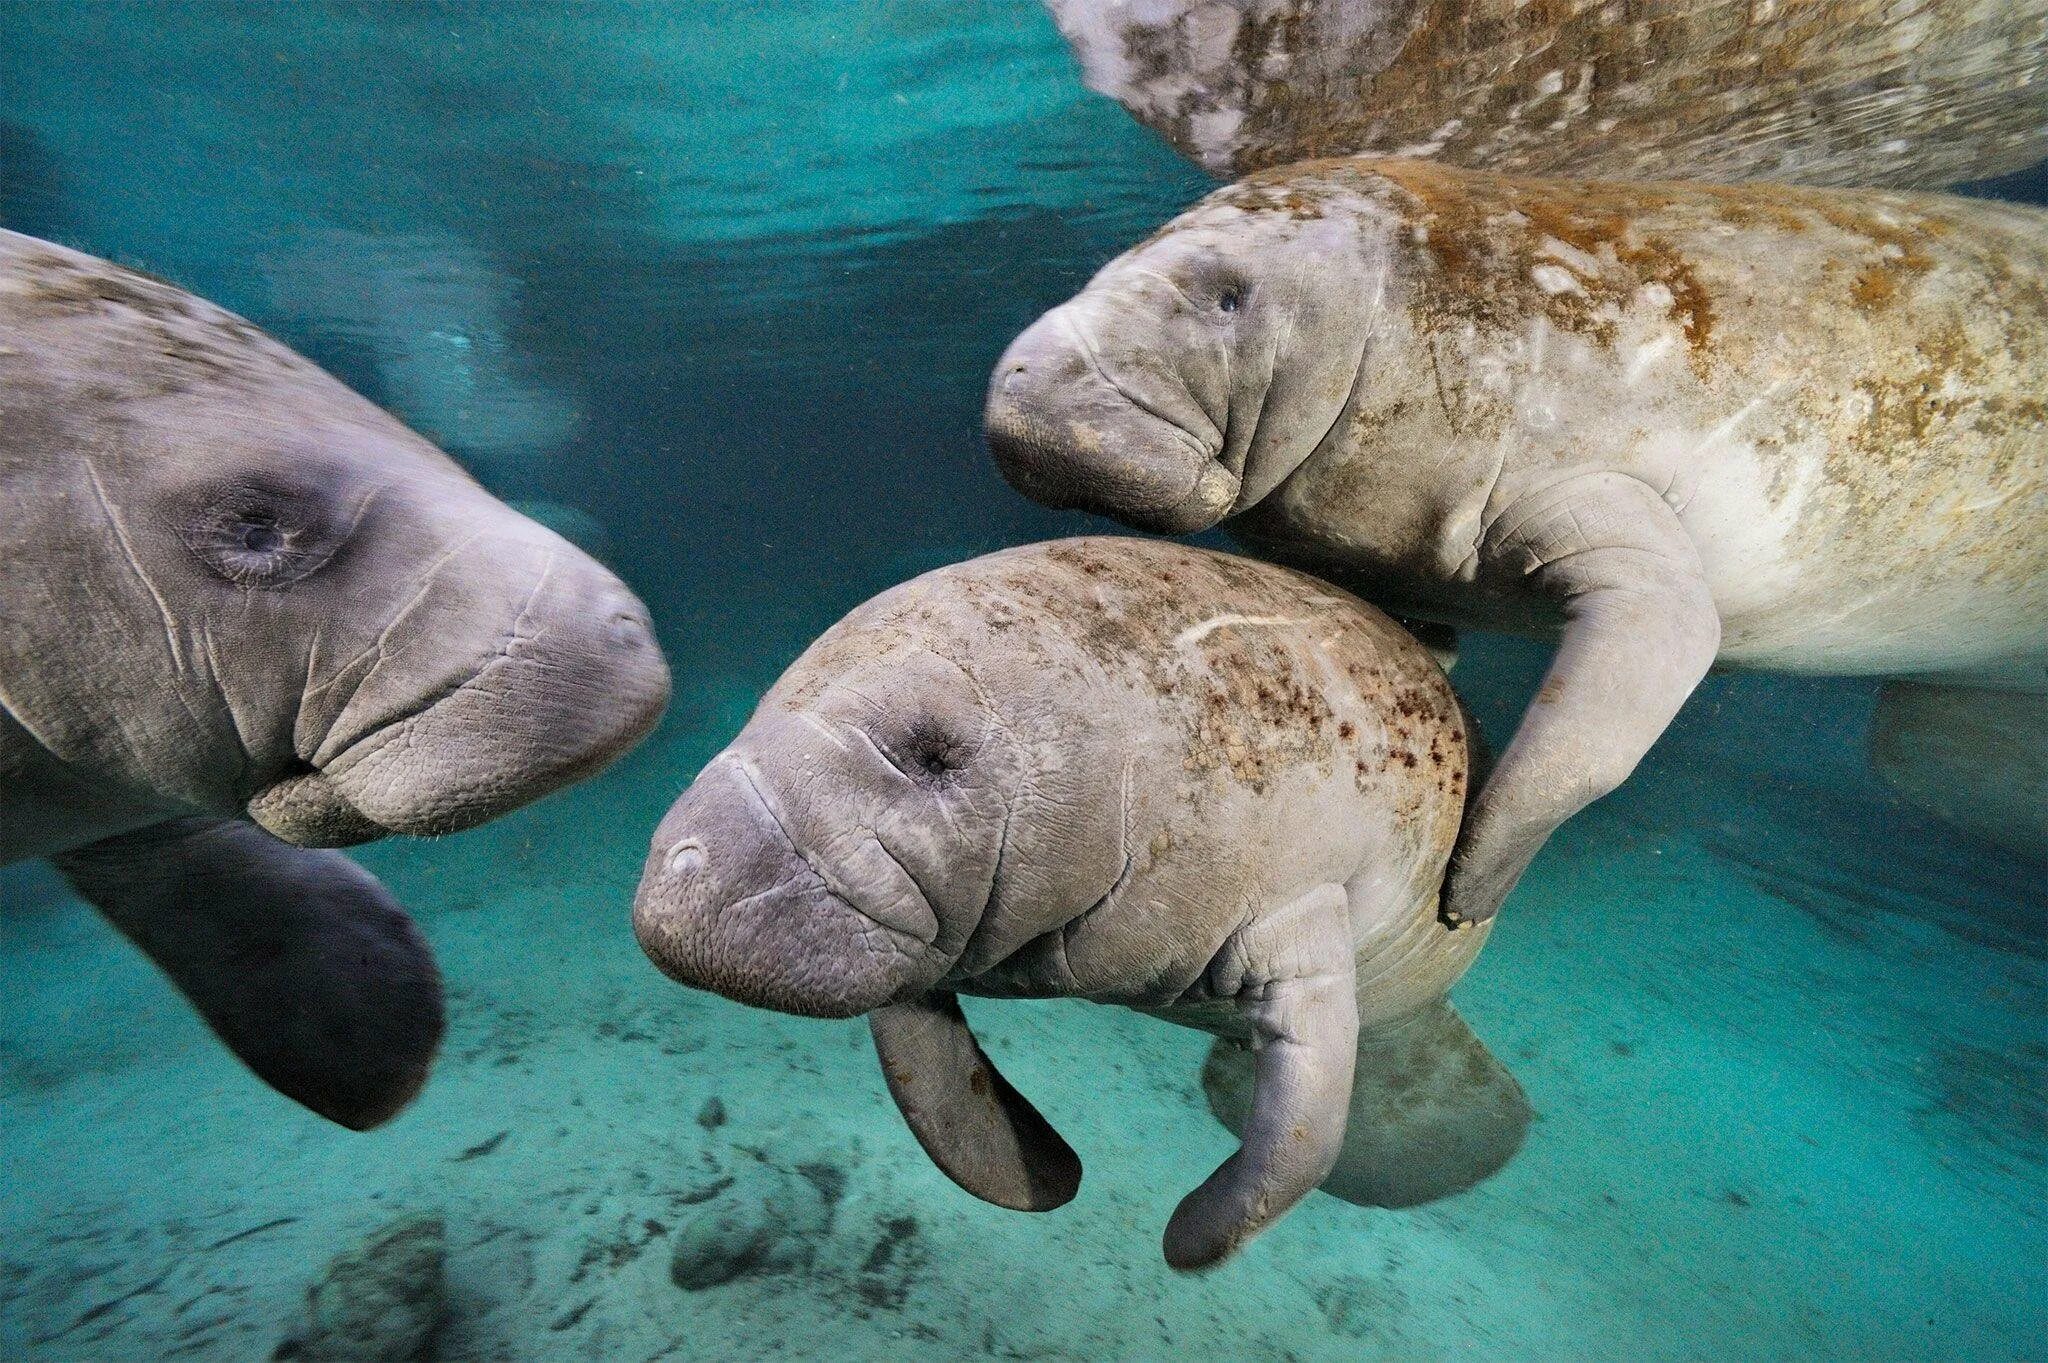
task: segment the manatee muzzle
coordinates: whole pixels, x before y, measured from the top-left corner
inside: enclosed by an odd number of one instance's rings
[[[948,965],[933,948],[939,924],[915,883],[876,841],[856,842],[837,868],[812,859],[793,839],[774,795],[748,768],[745,759],[729,752],[709,765],[666,816],[653,839],[634,904],[634,928],[643,951],[669,977],[746,1004],[798,1015],[831,1018],[853,1017],[931,985]]]
[[[615,577],[571,550],[557,556],[500,632],[464,647],[459,637],[468,617],[438,629],[432,620],[404,620],[410,633],[359,684],[309,756],[293,771],[249,800],[248,815],[274,835],[303,846],[344,846],[391,834],[436,836],[475,827],[593,773],[642,738],[658,720],[669,695],[669,675],[642,605]]]
[[[1191,398],[1146,397],[1113,380],[1097,360],[1083,335],[1056,310],[1019,336],[999,361],[992,378],[984,415],[985,438],[994,461],[1011,486],[1044,505],[1107,515],[1136,528],[1165,533],[1191,533],[1214,526],[1231,512],[1239,495],[1240,476],[1210,453],[1191,429],[1192,411],[1184,421],[1170,408],[1194,406]]]

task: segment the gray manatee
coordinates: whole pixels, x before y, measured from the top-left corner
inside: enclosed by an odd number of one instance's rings
[[[1762,0],[1635,0],[1628,4],[1518,0],[1046,0],[1092,88],[1107,94],[1214,174],[1239,175],[1313,157],[1355,154],[1433,158],[1472,169],[1624,179],[1785,180],[1814,184],[1930,188],[2022,170],[2048,154],[2048,0]]]
[[[1501,1166],[1518,1146],[1530,1114],[1519,1089],[1442,1000],[1485,942],[1487,926],[1444,927],[1434,905],[1464,803],[1470,760],[1462,710],[1432,658],[1381,612],[1320,582],[1274,566],[1154,540],[1078,539],[1013,549],[933,572],[875,597],[821,636],[778,681],[735,742],[707,765],[655,832],[633,915],[641,946],[670,977],[757,1006],[824,1018],[868,1014],[887,1084],[914,1133],[942,1170],[970,1192],[1005,1207],[1041,1211],[1069,1200],[1081,1175],[1075,1154],[992,1066],[969,1032],[955,996],[1068,997],[1131,1006],[1220,1036],[1207,1076],[1217,1111],[1241,1130],[1243,1147],[1179,1205],[1164,1235],[1167,1261],[1184,1270],[1219,1262],[1320,1183],[1353,1200],[1411,1202],[1464,1188]],[[1347,1120],[1362,1113],[1378,1126],[1346,1142]]]
[[[1427,163],[1346,159],[1260,174],[1211,195],[1105,269],[1014,341],[994,372],[985,419],[992,453],[1014,485],[1043,501],[1180,533],[1224,522],[1253,552],[1333,578],[1391,610],[1445,623],[1557,637],[1557,659],[1464,825],[1446,888],[1446,912],[1459,921],[1488,918],[1557,824],[1624,781],[1711,665],[1900,677],[1976,691],[1975,705],[1998,705],[1997,689],[2048,692],[2048,211],[1948,197],[1809,189],[1548,181],[1451,170]],[[2040,809],[2048,790],[1991,796]]]
[[[425,441],[250,324],[165,283],[43,241],[0,231],[0,502],[7,516],[0,562],[0,863],[44,856],[168,973],[228,1044],[268,1082],[338,1123],[367,1127],[401,1108],[423,1080],[442,1026],[439,979],[422,937],[377,883],[330,848],[397,833],[435,835],[465,829],[593,772],[649,730],[667,698],[668,677],[643,607],[614,576],[558,536],[507,509]]]

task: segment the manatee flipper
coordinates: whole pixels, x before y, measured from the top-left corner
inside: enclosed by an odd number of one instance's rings
[[[295,848],[240,820],[187,819],[165,823],[103,841],[51,858],[76,890],[165,971],[223,1041],[264,1081],[313,1111],[353,1130],[374,1127],[403,1109],[423,1085],[443,1031],[441,980],[427,943],[405,912],[372,876],[338,853]]]
[[[2020,691],[1893,681],[1881,689],[1870,735],[1871,761],[1885,781],[1909,801],[1968,833],[2038,861],[2048,861],[2048,695]]]
[[[1277,1219],[1324,1180],[1342,1145],[1355,1056],[1357,1030],[1356,981],[1346,892],[1342,886],[1326,883],[1275,912],[1254,919],[1228,942],[1208,972],[1217,997],[1238,999],[1238,1013],[1251,1027],[1252,1095],[1239,1149],[1178,1205],[1166,1229],[1163,1248],[1169,1267],[1186,1272],[1217,1264]]]
[[[1446,877],[1442,917],[1449,925],[1490,920],[1550,834],[1568,818],[1621,784],[1669,724],[1709,669],[1719,648],[1720,622],[1696,548],[1669,504],[1650,486],[1623,474],[1601,473],[1560,483],[1512,505],[1494,523],[1507,528],[1497,537],[1489,530],[1481,549],[1483,557],[1522,574],[1562,608],[1565,622],[1557,653],[1519,728],[1471,805]]]
[[[973,1037],[955,994],[934,992],[908,1002],[884,1006],[869,1013],[871,1031],[888,1089],[915,1137],[941,1171],[969,1193],[998,1206],[1021,1211],[1047,1211],[1066,1204],[1077,1193],[1082,1173],[1079,1158],[1039,1112],[996,1070]]]
[[[1321,1190],[1358,1205],[1398,1208],[1420,1205],[1467,1189],[1503,1168],[1521,1146],[1533,1114],[1523,1090],[1445,1000],[1393,1026],[1361,1035],[1344,1146]],[[1201,1078],[1213,1112],[1234,1133],[1242,1130],[1251,1107],[1253,1066],[1245,1047],[1223,1038],[1212,1049]]]

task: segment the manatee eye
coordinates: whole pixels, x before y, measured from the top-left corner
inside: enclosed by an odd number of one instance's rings
[[[927,785],[947,783],[965,764],[966,749],[941,729],[918,729],[909,735],[902,744],[902,761],[898,764],[911,779]]]
[[[1235,313],[1242,304],[1242,292],[1235,287],[1229,287],[1222,291],[1218,300],[1219,309],[1226,313]]]
[[[337,547],[318,498],[310,495],[248,486],[238,486],[210,491],[194,510],[185,538],[189,548],[208,569],[233,584],[252,589],[278,588],[297,581],[322,568]]]

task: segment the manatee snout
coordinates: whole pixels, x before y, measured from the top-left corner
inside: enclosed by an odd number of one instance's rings
[[[943,968],[930,959],[938,926],[914,881],[871,840],[865,856],[840,854],[836,867],[814,851],[808,856],[793,839],[777,797],[741,757],[728,753],[713,761],[675,804],[655,833],[634,902],[634,930],[644,952],[671,979],[750,1005],[804,1016],[840,1019],[859,1015],[928,986]]]
[[[364,675],[346,690],[347,671],[315,694],[347,696],[332,715],[309,714],[303,727],[326,731],[297,767],[251,799],[247,812],[272,834],[301,846],[341,846],[391,834],[434,837],[475,827],[594,773],[646,735],[665,708],[671,681],[645,607],[617,577],[565,541],[493,504],[483,510],[501,524],[449,553],[417,583],[412,600],[380,629]]]
[[[519,601],[504,602],[496,635],[481,645],[481,658],[453,689],[352,747],[337,765],[337,778],[354,806],[392,832],[432,836],[477,826],[591,774],[637,743],[657,723],[669,696],[670,676],[644,605],[618,578],[579,551],[563,545]]]
[[[1239,493],[1239,476],[1207,450],[1195,431],[1212,425],[1187,392],[1167,376],[1142,372],[1116,375],[1115,355],[1106,361],[1071,304],[1047,314],[1015,340],[999,361],[992,378],[984,416],[986,441],[997,467],[1014,488],[1045,505],[1106,515],[1138,528],[1164,533],[1191,533],[1212,527],[1230,513]]]

